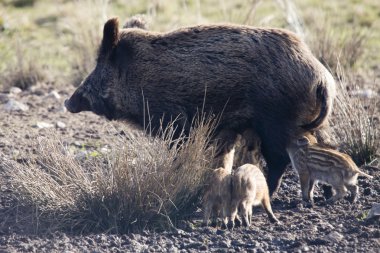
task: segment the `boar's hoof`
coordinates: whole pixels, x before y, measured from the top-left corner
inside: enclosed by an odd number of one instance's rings
[[[313,208],[314,206],[314,202],[309,200],[310,201],[307,201],[303,200],[302,202],[302,206],[305,208]]]

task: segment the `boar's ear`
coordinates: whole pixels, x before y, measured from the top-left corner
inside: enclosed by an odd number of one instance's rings
[[[301,146],[305,146],[310,144],[310,143],[309,139],[305,136],[300,137],[302,138],[297,139],[297,145],[301,147]]]
[[[107,21],[104,26],[103,34],[103,38],[100,49],[100,56],[104,56],[108,55],[117,44],[119,39],[119,22],[118,18],[112,18]]]

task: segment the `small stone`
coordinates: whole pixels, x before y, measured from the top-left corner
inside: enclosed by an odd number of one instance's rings
[[[192,242],[190,243],[186,245],[185,244],[185,248],[190,249],[199,249],[203,244],[199,242]]]
[[[82,143],[78,141],[74,141],[72,144],[77,147],[81,148],[83,145]]]
[[[320,226],[322,230],[331,230],[335,227],[330,224],[331,223],[324,222],[320,222]]]
[[[32,86],[30,90],[32,94],[39,96],[41,96],[45,95],[45,93],[44,89],[41,88],[36,86]]]
[[[75,155],[75,159],[79,160],[83,160],[87,158],[88,156],[88,152],[86,151],[80,151]],[[135,238],[134,240],[136,240]]]
[[[229,248],[231,245],[231,241],[229,240],[225,240],[227,241],[223,241],[219,242],[219,246],[223,248]]]
[[[254,249],[257,251],[255,252],[260,253],[264,253],[265,251],[262,247],[258,247]]]
[[[25,111],[29,110],[29,107],[26,105],[22,103],[12,99],[10,99],[4,106],[5,111]]]
[[[46,122],[37,122],[35,126],[40,129],[46,128],[50,128],[54,127],[54,125],[50,123]]]
[[[343,235],[335,231],[332,232],[326,236],[326,239],[333,242],[337,242],[336,243],[342,240],[344,237]]]
[[[367,219],[378,218],[380,217],[380,203],[374,203],[367,216]]]
[[[105,243],[109,240],[107,240],[107,236],[104,234],[99,234],[95,236],[95,241],[98,243]]]
[[[85,239],[87,240],[86,241],[88,245],[93,246],[96,244],[96,243],[93,238],[89,237]]]
[[[56,123],[56,127],[60,129],[62,129],[66,128],[66,124],[60,121],[57,121]]]
[[[60,100],[61,98],[61,97],[57,91],[54,90],[50,92],[47,96],[49,98],[53,98],[57,100]]]
[[[373,98],[378,96],[377,92],[371,89],[360,89],[352,91],[351,90],[350,95],[361,97],[364,98]]]
[[[328,244],[329,241],[325,239],[319,238],[317,238],[311,241],[312,246],[313,245],[324,245]]]
[[[56,111],[62,113],[63,113],[67,112],[67,108],[63,105],[56,110]]]
[[[207,251],[208,250],[208,246],[204,244],[202,244],[199,248],[199,250],[203,251]]]
[[[246,246],[246,243],[242,242],[244,241],[238,240],[233,240],[231,243],[231,245],[236,246]]]
[[[188,234],[184,231],[185,230],[180,229],[176,229],[175,234],[178,235],[182,235],[183,236]]]
[[[363,194],[366,196],[368,196],[372,194],[372,189],[369,187],[368,187],[364,189]]]
[[[20,88],[16,87],[12,87],[11,89],[10,87],[9,93],[15,95],[16,95],[22,92],[22,90]]]
[[[368,232],[362,232],[360,235],[360,237],[368,239],[370,235],[369,234]]]
[[[9,95],[8,94],[0,93],[0,103],[3,104],[8,102],[9,100]]]
[[[167,247],[167,252],[171,253],[175,253],[179,252],[178,248],[174,247],[176,246],[170,246],[172,247]]]
[[[207,226],[207,227],[202,228],[201,231],[202,233],[207,234],[214,234],[215,232],[216,231],[212,228]]]
[[[226,230],[218,229],[217,228],[216,234],[219,235],[224,235],[226,232]]]
[[[131,235],[130,233],[130,238],[133,240],[137,240],[135,241],[141,240],[141,235],[132,233]]]

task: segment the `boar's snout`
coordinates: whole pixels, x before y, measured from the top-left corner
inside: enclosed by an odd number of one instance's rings
[[[70,98],[65,100],[64,104],[68,111],[72,113],[78,113],[84,111],[91,111],[90,101],[79,92],[77,90]]]

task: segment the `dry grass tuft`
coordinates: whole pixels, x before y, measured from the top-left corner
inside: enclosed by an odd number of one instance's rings
[[[177,220],[185,217],[194,211],[198,203],[205,179],[210,168],[210,157],[213,157],[213,148],[208,148],[209,137],[213,127],[212,120],[201,120],[194,124],[186,143],[182,137],[173,141],[174,126],[162,131],[162,136],[158,138],[139,136],[130,137],[128,140],[121,137],[109,155],[104,155],[89,159],[83,163],[79,162],[63,143],[56,138],[42,138],[38,140],[36,159],[24,165],[8,163],[4,166],[5,176],[11,178],[12,191],[16,194],[19,205],[33,211],[23,216],[20,220],[29,220],[37,232],[60,230],[83,233],[92,232],[125,232],[133,230],[169,228],[175,226]],[[26,215],[33,217],[27,219]]]
[[[334,111],[332,119],[332,124],[335,137],[339,140],[339,144],[342,151],[350,155],[358,166],[369,163],[376,159],[377,153],[380,149],[379,122],[378,113],[377,109],[379,105],[377,99],[366,99],[350,95],[348,89],[356,86],[347,76],[338,63],[338,73],[341,78],[338,83],[338,95],[334,107]],[[375,83],[373,87],[377,87]]]
[[[26,49],[22,47],[20,42],[17,42],[16,47],[16,54],[15,61],[8,66],[0,76],[3,80],[1,90],[5,91],[12,87],[17,87],[23,90],[26,90],[40,82],[46,81],[49,78],[46,72],[40,64],[35,62],[28,54]]]
[[[3,76],[5,85],[2,88],[2,90],[7,90],[11,87],[17,87],[23,90],[26,90],[35,85],[39,82],[42,82],[46,80],[46,75],[40,66],[30,63],[32,62],[28,62],[21,65],[16,66],[14,69],[5,71],[8,74]]]

